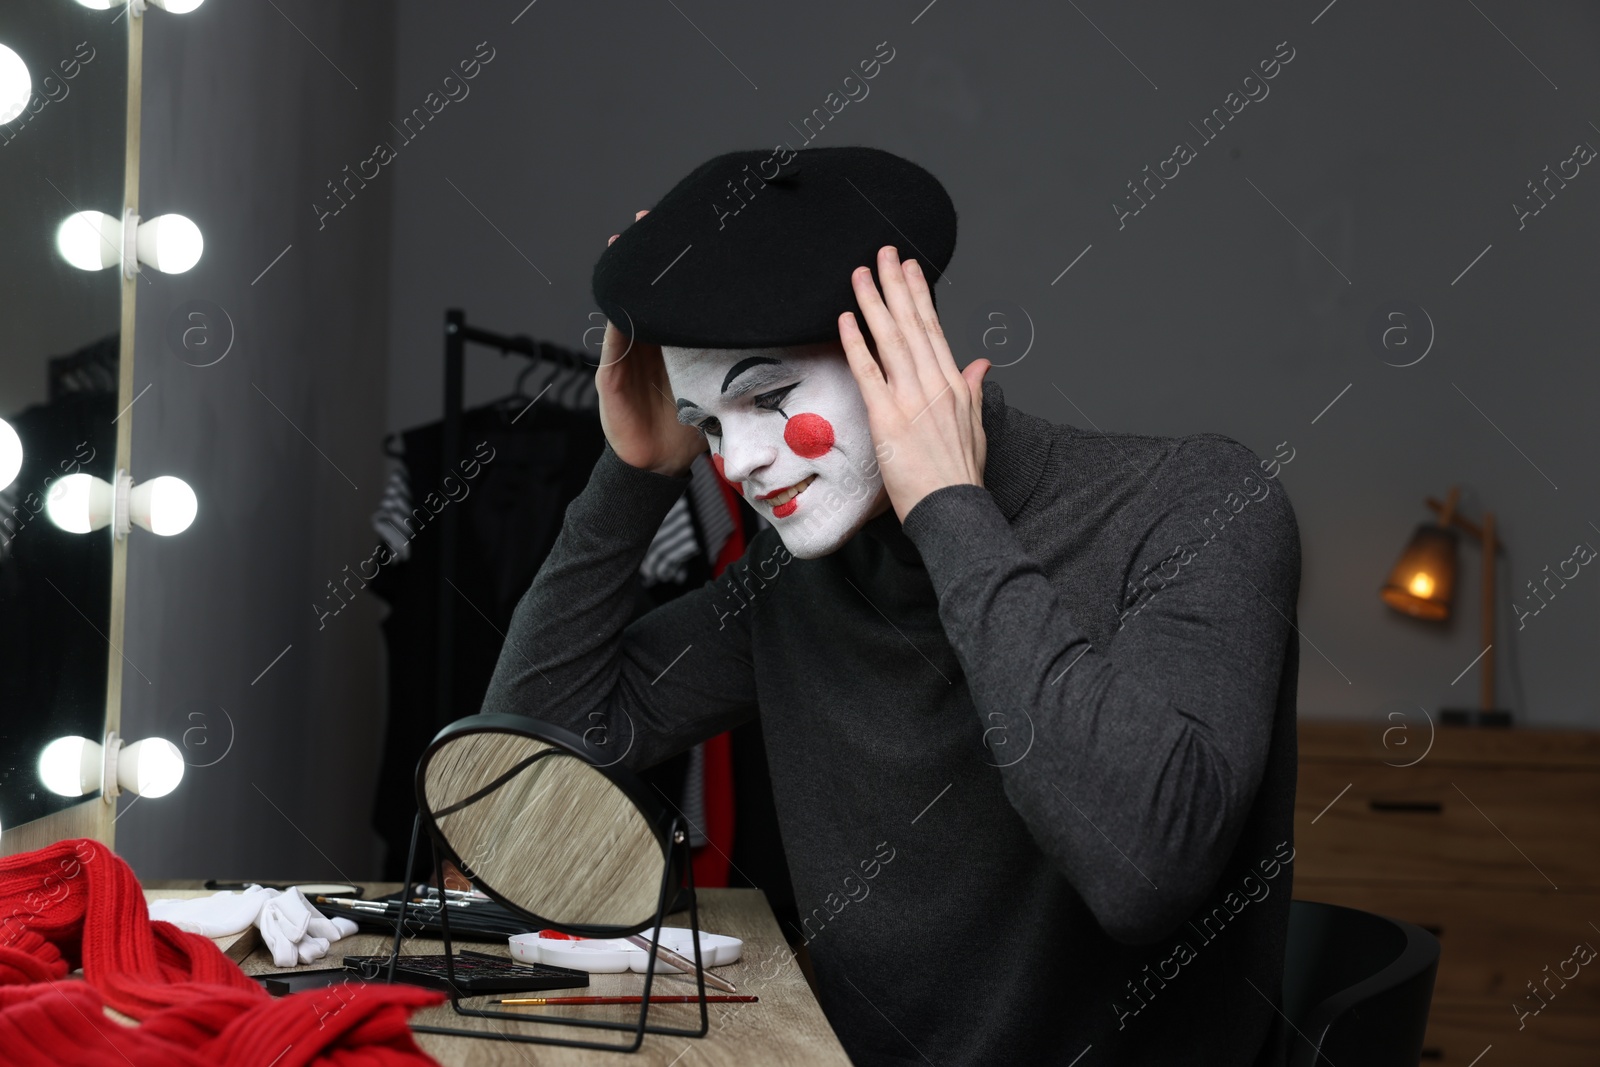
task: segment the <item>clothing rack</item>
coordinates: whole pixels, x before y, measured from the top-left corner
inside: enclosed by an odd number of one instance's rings
[[[87,393],[116,393],[119,379],[120,334],[112,334],[84,346],[69,354],[50,358],[47,365],[48,385],[48,402],[55,403],[70,394]]]
[[[593,373],[595,368],[582,354],[523,335],[508,336],[468,325],[464,309],[450,308],[445,313],[444,406],[440,471],[452,472],[459,458],[464,396],[465,357],[468,342],[499,352],[502,357],[513,353],[552,363],[563,369]],[[453,586],[458,517],[454,508],[444,508],[440,515],[440,579],[438,599],[438,679],[437,697],[440,724],[448,723],[460,717],[460,711],[451,705],[453,682],[454,626],[457,593]]]

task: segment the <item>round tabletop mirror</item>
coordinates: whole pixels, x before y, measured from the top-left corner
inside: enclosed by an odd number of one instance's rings
[[[478,887],[507,906],[530,914],[545,926],[593,936],[618,936],[643,930],[655,920],[667,879],[670,850],[663,811],[633,776],[619,767],[599,768],[584,757],[582,739],[560,728],[519,716],[477,714],[450,724],[435,738],[419,762],[417,780],[421,811],[433,834]]]

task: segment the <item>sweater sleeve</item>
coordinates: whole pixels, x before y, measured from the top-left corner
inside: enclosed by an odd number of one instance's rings
[[[581,735],[597,761],[643,769],[753,717],[757,711],[747,615],[717,610],[713,581],[635,618],[637,571],[660,523],[691,480],[636,468],[621,460],[607,442],[586,487],[569,505],[553,548],[515,610],[482,707],[484,713],[516,713],[551,722]]]
[[[948,486],[928,495],[907,514],[903,530],[918,546],[939,599],[941,620],[963,669],[982,725],[1008,724],[1005,741],[1032,747],[1001,770],[1006,795],[1044,851],[1079,893],[1109,936],[1129,945],[1153,942],[1170,933],[1211,895],[1249,814],[1266,767],[1284,657],[1299,586],[1300,549],[1297,525],[1285,491],[1259,471],[1255,455],[1237,442],[1204,434],[1187,439],[1152,479],[1165,493],[1136,539],[1115,563],[1119,585],[1139,581],[1139,598],[1119,606],[1122,626],[1098,647],[1091,643],[1036,562],[1030,558],[987,489],[974,485]]]

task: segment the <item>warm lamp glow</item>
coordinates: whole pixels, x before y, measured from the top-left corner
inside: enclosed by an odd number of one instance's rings
[[[1476,523],[1459,514],[1460,486],[1452,486],[1443,504],[1428,496],[1424,502],[1438,517],[1438,522],[1419,525],[1380,591],[1381,600],[1399,612],[1433,622],[1447,621],[1452,616],[1452,597],[1458,569],[1458,541],[1463,532],[1478,543],[1482,556],[1482,578],[1478,591],[1481,598],[1481,649],[1467,668],[1480,664],[1481,695],[1480,710],[1442,709],[1443,722],[1503,727],[1511,724],[1511,711],[1495,707],[1495,648],[1496,556],[1499,548],[1494,511],[1484,510],[1481,521]],[[1454,685],[1468,672],[1464,670],[1449,684]]]
[[[1456,530],[1432,524],[1421,524],[1416,530],[1381,590],[1381,596],[1385,603],[1407,615],[1432,621],[1449,619],[1455,581],[1458,534]]]

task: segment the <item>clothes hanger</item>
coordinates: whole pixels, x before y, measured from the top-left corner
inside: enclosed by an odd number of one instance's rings
[[[573,410],[578,410],[582,408],[586,393],[585,382],[585,376],[582,371],[575,368],[567,367],[563,369],[566,379],[561,390],[563,399],[563,406]]]
[[[530,358],[527,364],[519,374],[512,393],[495,402],[493,406],[502,419],[513,422],[520,418],[532,403],[547,396],[547,389],[551,386],[560,370],[559,366],[551,366],[552,373],[541,382],[539,388],[530,393],[527,385],[528,377],[540,368],[541,360]]]
[[[581,352],[574,354],[578,364],[567,368],[573,383],[573,391],[570,406],[575,409],[592,410],[598,406],[598,393],[595,383],[596,367],[589,364]]]
[[[543,388],[532,393],[528,391],[526,383],[530,375],[539,368],[540,361],[529,357],[526,364],[518,374],[512,392],[497,401],[496,406],[505,409],[523,410],[528,404],[542,394]],[[549,379],[543,384],[548,385]]]
[[[518,375],[513,393],[497,402],[496,406],[504,414],[514,411],[519,414],[526,409],[529,403],[548,396],[552,403],[570,409],[593,407],[598,399],[598,393],[594,391],[592,375],[561,361],[553,354],[545,356],[543,343],[534,342],[537,354],[528,358],[527,364]],[[527,379],[542,365],[548,367],[549,372],[539,384],[539,388],[530,392]]]

